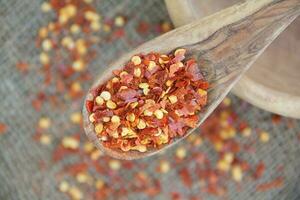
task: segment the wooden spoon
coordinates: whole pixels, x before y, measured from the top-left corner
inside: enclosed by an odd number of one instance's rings
[[[228,93],[234,85],[251,65],[276,37],[300,14],[300,0],[249,0],[241,4],[238,4],[205,18],[174,30],[143,44],[136,49],[116,60],[105,72],[100,74],[93,85],[92,88],[105,82],[108,78],[112,76],[112,71],[121,67],[135,54],[142,53],[156,52],[167,53],[178,48],[186,48],[188,53],[187,57],[193,57],[197,59],[202,72],[212,86],[208,92],[208,105],[199,113],[200,119],[198,126],[206,119]],[[143,153],[136,151],[132,151],[124,152],[120,150],[106,148],[98,139],[94,131],[94,125],[89,121],[89,117],[85,105],[83,109],[85,131],[88,137],[100,150],[109,155],[116,158],[130,160],[144,157],[156,154],[163,149],[170,147],[184,138],[195,130],[191,128],[186,135],[164,146],[160,149],[150,149]],[[91,94],[87,93],[86,100],[91,98]]]

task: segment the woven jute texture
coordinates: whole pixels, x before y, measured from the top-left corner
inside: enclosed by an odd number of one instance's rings
[[[42,14],[40,8],[42,1],[34,0],[0,0],[0,118],[0,122],[6,124],[8,128],[6,133],[0,136],[0,200],[6,200],[69,199],[70,197],[58,190],[59,181],[66,180],[71,185],[76,185],[84,194],[84,199],[93,199],[91,186],[87,184],[78,184],[76,180],[69,175],[62,173],[67,165],[81,161],[85,162],[79,154],[71,154],[56,162],[51,161],[53,152],[64,136],[80,133],[82,146],[87,140],[82,129],[70,124],[70,114],[81,110],[83,103],[82,99],[74,100],[67,99],[62,95],[58,98],[67,105],[64,110],[45,104],[40,112],[33,109],[31,102],[43,83],[39,65],[39,52],[35,46],[35,38],[38,28],[50,21],[48,17]],[[284,185],[278,189],[262,192],[256,192],[254,183],[246,179],[239,188],[234,182],[228,182],[228,194],[226,199],[278,200],[295,200],[300,199],[300,144],[299,140],[300,126],[300,120],[282,118],[280,123],[276,125],[271,120],[272,114],[252,106],[230,94],[233,109],[237,114],[239,120],[247,121],[253,130],[263,130],[269,133],[271,138],[268,144],[254,143],[255,153],[240,155],[252,165],[263,159],[268,169],[259,182],[264,182],[279,176],[284,177]],[[188,153],[202,151],[207,153],[213,160],[216,156],[213,150],[206,144],[199,147],[192,147],[189,142],[185,141],[180,144],[168,150],[164,154],[141,160],[130,162],[134,166],[128,169],[122,168],[116,173],[100,173],[94,170],[88,171],[93,178],[104,180],[107,186],[111,188],[110,193],[101,199],[118,199],[117,194],[121,189],[125,189],[133,179],[133,175],[142,170],[152,180],[158,181],[162,189],[153,199],[170,199],[172,193],[176,192],[180,193],[182,199],[187,199],[193,196],[205,199],[221,199],[206,194],[201,191],[201,182],[198,177],[192,175],[192,187],[186,187],[182,182],[178,174],[182,168],[193,170],[198,164],[192,159],[178,163],[174,162],[176,149],[180,146],[186,148]],[[96,9],[105,18],[112,18],[117,15],[124,15],[128,20],[125,27],[126,37],[94,47],[99,53],[88,69],[93,74],[99,73],[114,59],[124,53],[128,52],[139,44],[156,36],[160,33],[153,27],[145,34],[140,34],[136,29],[137,25],[142,21],[146,22],[152,27],[164,21],[170,22],[163,0],[94,0]],[[52,143],[48,145],[43,145],[33,139],[39,118],[46,116],[52,120],[51,127],[46,132],[51,135]],[[131,190],[122,199],[152,199],[148,196],[137,190]],[[171,168],[169,172],[163,175],[157,172],[157,165],[162,160],[169,161]],[[29,71],[25,76],[16,69],[16,63],[24,59],[29,63]],[[98,163],[104,170],[109,167],[107,162],[108,158],[99,158]],[[92,81],[87,81],[83,86],[85,91]],[[283,170],[277,170],[278,166],[282,166]]]

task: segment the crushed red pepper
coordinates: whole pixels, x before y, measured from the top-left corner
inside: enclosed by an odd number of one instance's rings
[[[7,127],[6,124],[0,122],[0,135],[5,133],[7,131]]]
[[[29,64],[25,62],[18,62],[17,64],[16,62],[16,67],[21,73],[26,74],[28,72]]]
[[[265,164],[264,164],[262,161],[258,163],[255,169],[253,176],[255,179],[258,179],[262,177],[264,173],[266,168]]]
[[[257,184],[256,190],[262,192],[264,192],[272,189],[276,189],[282,187],[284,183],[284,181],[283,177],[279,177],[277,178],[276,178],[268,182],[262,183],[258,185]]]
[[[158,53],[141,54],[133,56],[123,69],[113,71],[114,76],[105,83],[94,88],[89,93],[93,96],[85,102],[89,117],[90,122],[94,124],[96,134],[106,147],[119,149],[123,151],[136,150],[144,153],[149,148],[158,148],[170,142],[176,137],[182,137],[191,128],[195,128],[199,120],[198,113],[207,104],[207,94],[208,84],[204,79],[196,62],[193,58],[189,59],[185,58],[186,49],[177,49],[175,52],[168,55],[162,55]]]

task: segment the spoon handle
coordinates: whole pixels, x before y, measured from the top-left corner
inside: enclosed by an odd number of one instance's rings
[[[239,75],[248,69],[249,67],[268,46],[300,13],[300,0],[270,0],[268,4],[263,6],[257,11],[249,15],[246,14],[238,20],[219,29],[207,39],[193,44],[188,45],[191,55],[196,55],[201,63],[205,62],[205,69],[210,77],[206,77],[209,79],[213,78],[225,81]],[[241,13],[240,12],[244,13],[244,9],[250,5],[250,1],[244,4],[238,5],[236,12]],[[251,7],[248,7],[248,13]],[[264,2],[268,0],[260,0]]]

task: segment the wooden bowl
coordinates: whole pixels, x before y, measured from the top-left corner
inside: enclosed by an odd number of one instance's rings
[[[300,118],[300,17],[295,22],[288,27],[270,46],[266,51],[242,78],[234,88],[233,93],[252,104],[266,110],[282,115],[295,118]],[[171,18],[175,26],[180,26],[188,23],[194,20],[211,14],[240,1],[241,0],[213,0],[209,1],[205,0],[165,0]]]

